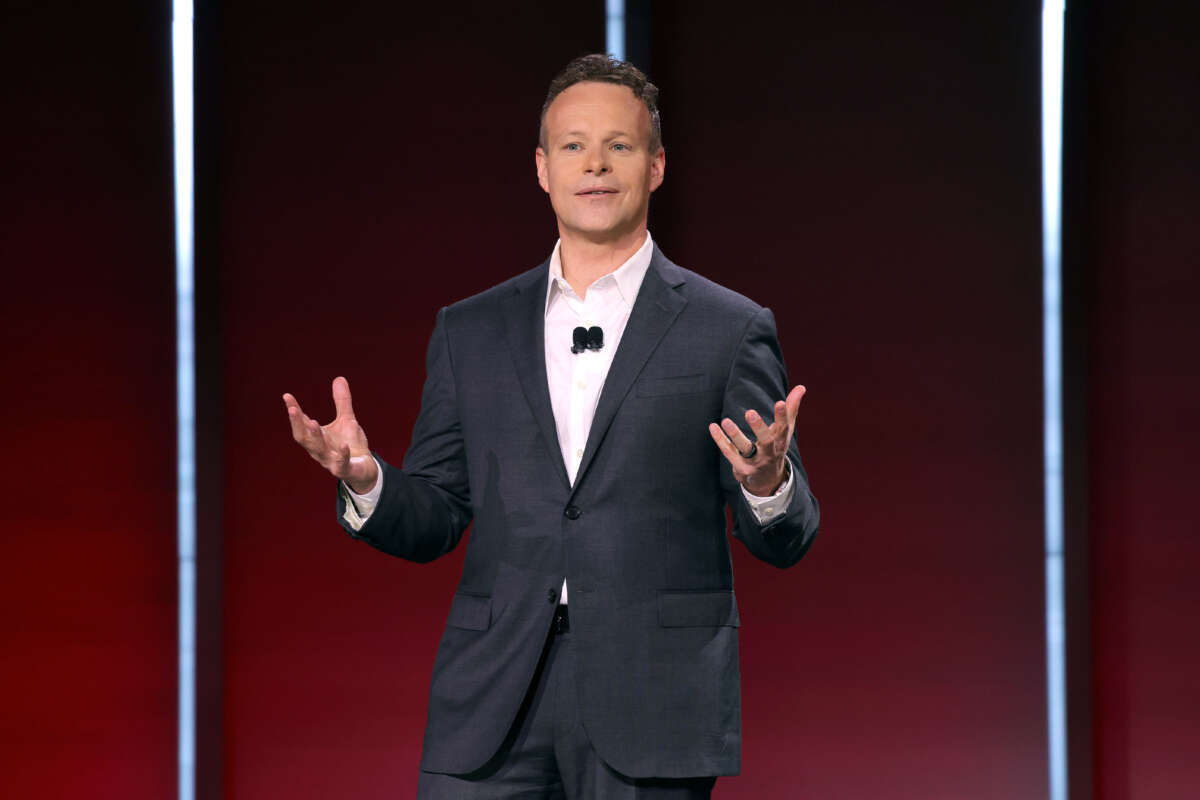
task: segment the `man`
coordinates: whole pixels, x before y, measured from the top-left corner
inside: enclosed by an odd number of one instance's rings
[[[426,383],[410,449],[400,470],[372,455],[343,377],[332,384],[337,418],[324,427],[307,417],[290,394],[284,396],[295,440],[340,481],[339,520],[351,535],[399,557],[426,562],[453,549],[470,521],[475,523],[434,668],[418,793],[420,798],[707,798],[718,775],[737,774],[741,763],[737,625],[725,512],[729,503],[736,536],[758,557],[779,567],[791,566],[807,551],[817,530],[818,512],[792,437],[803,386],[785,393],[785,375],[771,312],[668,261],[653,244],[646,227],[649,196],[663,181],[665,165],[655,87],[632,65],[595,54],[572,61],[550,86],[535,155],[539,185],[549,194],[561,238],[543,265],[439,312],[429,348]]]

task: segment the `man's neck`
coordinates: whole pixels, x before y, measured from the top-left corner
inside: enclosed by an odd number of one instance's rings
[[[560,244],[559,255],[564,278],[581,299],[585,297],[587,287],[600,278],[615,271],[639,250],[645,242],[647,233],[645,224],[632,231],[610,240],[596,241],[560,229]]]

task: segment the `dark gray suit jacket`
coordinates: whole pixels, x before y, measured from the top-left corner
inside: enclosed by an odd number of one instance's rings
[[[422,764],[426,771],[461,773],[476,770],[495,754],[518,711],[545,641],[563,579],[568,580],[580,716],[599,755],[616,770],[630,777],[677,777],[736,774],[740,766],[739,627],[724,509],[732,507],[733,533],[758,558],[782,568],[801,559],[818,531],[818,509],[793,441],[790,454],[796,486],[787,514],[765,526],[758,525],[706,425],[727,416],[744,425],[744,411],[754,407],[770,422],[774,404],[788,389],[771,311],[669,261],[656,249],[603,388],[574,486],[569,485],[557,438],[544,364],[543,335],[548,263],[440,311],[429,348],[421,409],[402,469],[385,464],[381,501],[362,529],[354,533],[343,521],[344,501],[339,495],[338,519],[355,536],[390,554],[423,563],[453,549],[473,519],[464,568],[434,665]]]

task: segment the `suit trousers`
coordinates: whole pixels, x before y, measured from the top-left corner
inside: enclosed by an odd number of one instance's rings
[[[589,740],[578,714],[571,633],[551,631],[530,688],[510,731],[497,754],[478,771],[464,775],[451,775],[421,771],[418,783],[417,800],[709,800],[716,777],[703,777],[688,779],[633,779],[617,773],[600,758]]]

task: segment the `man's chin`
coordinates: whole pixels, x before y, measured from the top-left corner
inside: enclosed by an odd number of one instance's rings
[[[635,221],[623,220],[575,220],[569,223],[563,223],[560,219],[560,229],[569,232],[573,235],[592,242],[600,242],[615,241],[637,230],[638,226]]]

